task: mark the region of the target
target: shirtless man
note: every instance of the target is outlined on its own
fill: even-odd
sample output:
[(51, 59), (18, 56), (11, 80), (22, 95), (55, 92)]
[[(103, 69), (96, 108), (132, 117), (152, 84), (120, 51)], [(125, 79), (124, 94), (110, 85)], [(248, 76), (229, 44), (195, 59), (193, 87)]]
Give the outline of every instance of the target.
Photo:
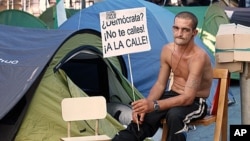
[[(192, 120), (203, 118), (207, 112), (207, 107), (205, 99), (209, 96), (211, 84), (212, 84), (212, 68), (209, 56), (208, 56), (204, 50), (195, 44), (194, 39), (198, 32), (196, 28), (198, 23), (198, 21), (195, 15), (189, 12), (181, 12), (176, 15), (174, 21), (173, 30), (174, 42), (168, 44), (163, 47), (161, 55), (160, 70), (158, 77), (147, 98), (138, 100), (132, 103), (132, 107), (133, 111), (132, 116), (132, 121), (125, 130), (120, 131), (113, 139), (113, 141), (142, 141), (147, 137), (152, 137), (161, 125), (161, 119), (166, 117), (169, 130), (168, 131), (168, 141), (186, 141), (186, 132), (188, 128), (187, 124)], [(171, 71), (173, 74), (173, 83), (170, 91), (166, 91), (166, 88)]]

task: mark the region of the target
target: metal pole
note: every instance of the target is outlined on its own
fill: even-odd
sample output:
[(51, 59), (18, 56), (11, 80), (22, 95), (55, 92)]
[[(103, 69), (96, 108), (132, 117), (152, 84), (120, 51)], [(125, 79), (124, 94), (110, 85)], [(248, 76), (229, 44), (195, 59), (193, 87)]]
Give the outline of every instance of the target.
[(250, 109), (249, 111), (250, 107), (250, 64), (246, 62), (244, 62), (243, 69), (243, 73), (240, 74), (240, 83), (241, 99), (241, 123), (244, 124), (250, 124)]
[(82, 4), (81, 9), (84, 9), (86, 7), (86, 3), (85, 0), (82, 0)]

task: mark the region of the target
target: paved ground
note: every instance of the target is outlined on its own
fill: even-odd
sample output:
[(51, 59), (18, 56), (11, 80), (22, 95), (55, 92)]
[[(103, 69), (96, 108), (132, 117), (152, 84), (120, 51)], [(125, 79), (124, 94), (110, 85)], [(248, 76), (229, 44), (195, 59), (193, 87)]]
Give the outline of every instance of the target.
[[(228, 107), (228, 141), (229, 139), (229, 125), (236, 124), (241, 124), (241, 110), (240, 87), (238, 81), (234, 82), (233, 83), (230, 87), (232, 90), (232, 92), (236, 102)], [(207, 126), (196, 126), (196, 130), (192, 130), (188, 132), (187, 137), (187, 141), (211, 141), (213, 140), (214, 130), (214, 124)], [(161, 130), (154, 136), (153, 140), (156, 141), (160, 141)]]

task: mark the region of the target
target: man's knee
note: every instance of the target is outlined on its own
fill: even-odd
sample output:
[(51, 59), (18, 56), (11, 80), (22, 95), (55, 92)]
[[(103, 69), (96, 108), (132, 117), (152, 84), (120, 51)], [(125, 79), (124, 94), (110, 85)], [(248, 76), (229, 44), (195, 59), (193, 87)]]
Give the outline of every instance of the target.
[(168, 121), (183, 120), (182, 117), (183, 119), (183, 114), (179, 112), (181, 111), (176, 108), (172, 108), (170, 109), (169, 110), (167, 114), (167, 117), (166, 117)]

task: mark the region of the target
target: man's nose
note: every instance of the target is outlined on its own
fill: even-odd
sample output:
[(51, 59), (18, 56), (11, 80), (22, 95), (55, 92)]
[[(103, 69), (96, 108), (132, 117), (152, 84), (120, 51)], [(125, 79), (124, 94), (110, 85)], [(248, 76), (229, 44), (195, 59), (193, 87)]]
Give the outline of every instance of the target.
[(180, 29), (179, 28), (176, 32), (177, 36), (182, 36), (183, 35), (183, 31)]

